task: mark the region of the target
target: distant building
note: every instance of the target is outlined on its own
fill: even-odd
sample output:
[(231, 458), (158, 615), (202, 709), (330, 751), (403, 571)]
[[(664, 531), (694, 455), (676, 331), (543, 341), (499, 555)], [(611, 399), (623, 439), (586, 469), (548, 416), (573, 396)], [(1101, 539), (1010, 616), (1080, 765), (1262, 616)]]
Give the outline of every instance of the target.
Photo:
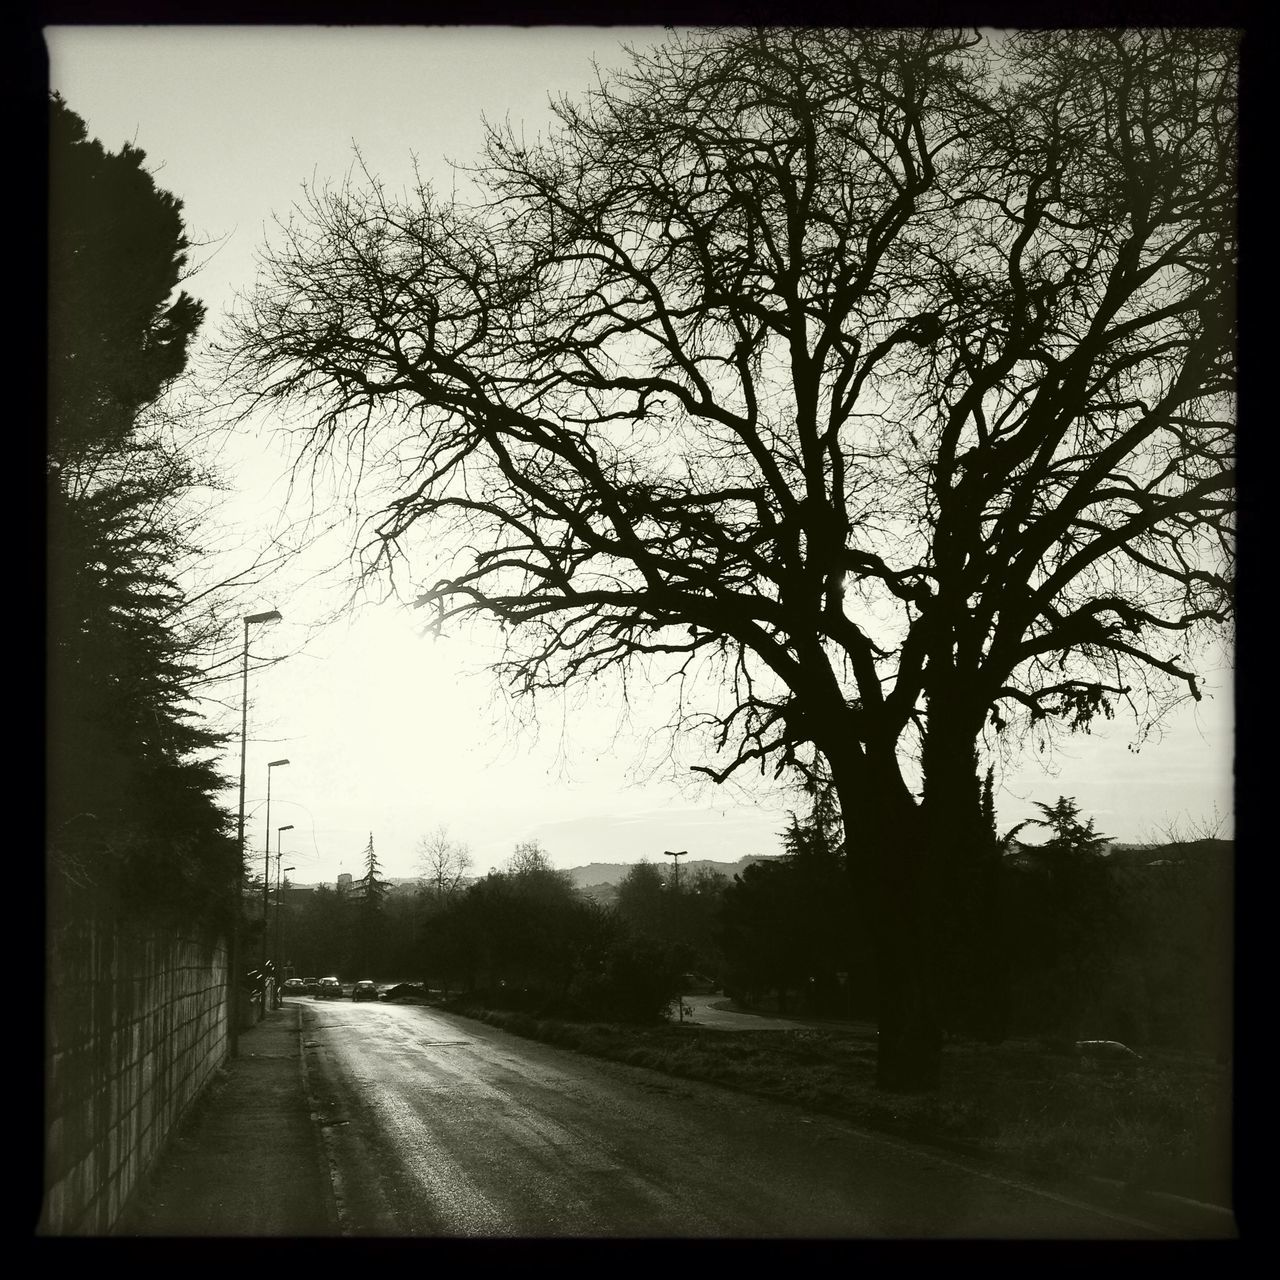
[(353, 885), (353, 876), (349, 873), (341, 873), (337, 879), (337, 892), (341, 895), (347, 895), (352, 891)]

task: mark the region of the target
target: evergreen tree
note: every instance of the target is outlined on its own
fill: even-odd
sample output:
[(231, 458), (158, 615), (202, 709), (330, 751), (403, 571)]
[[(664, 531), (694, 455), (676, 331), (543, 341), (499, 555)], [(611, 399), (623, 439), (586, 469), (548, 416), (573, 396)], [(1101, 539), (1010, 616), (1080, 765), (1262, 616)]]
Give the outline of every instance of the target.
[(187, 269), (189, 244), (183, 226), (181, 201), (158, 188), (144, 166), (147, 153), (126, 143), (119, 153), (107, 152), (59, 95), (50, 96), (49, 229), (49, 412), (50, 452), (55, 458), (92, 448), (124, 449), (135, 429), (139, 415), (184, 370), (189, 346), (204, 316), (204, 307), (184, 291), (172, 296)]
[(1038, 1002), (1051, 1028), (1070, 1039), (1085, 1031), (1082, 1020), (1110, 979), (1124, 927), (1122, 896), (1104, 855), (1109, 837), (1095, 831), (1093, 818), (1083, 820), (1075, 798), (1060, 796), (1054, 804), (1035, 802), (1042, 816), (1019, 823), (1006, 837), (1006, 843), (1029, 825), (1049, 830), (1050, 838), (1035, 848), (1036, 860), (1021, 873), (1017, 914), (1034, 928), (1033, 936), (1024, 939), (1018, 950), (1023, 964), (1031, 969), (1039, 983)]
[(1030, 820), (1028, 824), (1046, 828), (1053, 834), (1042, 848), (1068, 854), (1096, 854), (1102, 852), (1111, 837), (1095, 832), (1093, 818), (1082, 822), (1080, 808), (1074, 798), (1061, 796), (1053, 805), (1035, 802), (1044, 817)]
[(373, 837), (371, 832), (364, 853), (365, 874), (353, 885), (358, 899), (359, 920), (357, 965), (361, 977), (368, 977), (376, 970), (380, 972), (383, 959), (381, 943), (385, 899), (390, 886), (381, 874), (381, 869), (375, 853)]
[(172, 566), (189, 547), (179, 503), (196, 477), (187, 459), (149, 433), (143, 417), (181, 370), (204, 309), (184, 293), (169, 301), (186, 262), (179, 201), (158, 190), (142, 166), (144, 153), (128, 146), (116, 156), (87, 138), (84, 124), (55, 94), (50, 101), (49, 374), (47, 501), (47, 834), (53, 892), (74, 886), (115, 896), (135, 908), (173, 910), (205, 920), (227, 903), (234, 848), (215, 798), (223, 784), (211, 755), (222, 740), (193, 714), (189, 697), (199, 674), (178, 621), (186, 603)]
[(811, 803), (809, 815), (802, 819), (793, 811), (781, 836), (786, 856), (778, 861), (748, 866), (723, 892), (721, 944), (727, 967), (727, 986), (751, 1003), (773, 989), (783, 1009), (795, 994), (814, 1012), (846, 1012), (849, 992), (865, 980), (865, 938), (849, 934), (848, 921), (852, 906), (853, 886), (848, 874), (838, 809), (831, 788), (818, 776), (805, 783)]

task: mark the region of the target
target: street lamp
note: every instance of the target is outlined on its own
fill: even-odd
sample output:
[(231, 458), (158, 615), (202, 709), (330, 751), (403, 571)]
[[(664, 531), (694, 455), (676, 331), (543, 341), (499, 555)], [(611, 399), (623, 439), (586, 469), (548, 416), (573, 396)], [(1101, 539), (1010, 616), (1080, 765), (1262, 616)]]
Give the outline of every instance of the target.
[(238, 863), (235, 871), (233, 900), (234, 904), (229, 951), (229, 981), (231, 1014), (229, 1018), (229, 1054), (234, 1058), (238, 1053), (240, 963), (238, 938), (243, 876), (245, 867), (245, 805), (249, 636), (251, 626), (280, 620), (281, 616), (278, 611), (271, 610), (243, 617), (244, 631), (242, 669), (242, 714), (237, 841)]
[[(274, 965), (276, 984), (275, 1005), (279, 1008), (282, 1000), (280, 985), (281, 980), (280, 947), (282, 905), (281, 882), (281, 835), (284, 831), (293, 829), (293, 824), (287, 824), (277, 828), (277, 848), (276, 853), (277, 869)], [(265, 935), (265, 915), (264, 917), (264, 937)], [(296, 869), (291, 867), (286, 870)]]
[(674, 882), (673, 891), (678, 893), (679, 881), (678, 876), (679, 858), (687, 855), (688, 850), (682, 851), (670, 851), (668, 850), (663, 852), (665, 856), (671, 856), (675, 859), (674, 868)]
[[(679, 932), (678, 879), (679, 859), (687, 854), (688, 850), (678, 851), (664, 850), (664, 856), (672, 856), (674, 860), (674, 878), (672, 904), (672, 912), (676, 913), (677, 937), (677, 944), (679, 940)], [(683, 1024), (684, 1005), (682, 991), (682, 983), (678, 983), (677, 1001), (679, 1022)]]
[[(278, 934), (277, 951), (278, 949), (277, 962), (278, 968), (282, 961), (283, 951), (279, 939), (281, 928), (279, 921), (281, 917), (282, 905), (278, 900), (277, 910), (278, 914), (278, 925), (277, 923)], [(284, 869), (285, 874), (297, 868), (293, 866)], [(291, 971), (290, 976), (294, 976), (292, 972), (292, 966), (287, 966)]]
[(268, 762), (268, 776), (266, 806), (266, 838), (264, 842), (264, 871), (262, 896), (263, 906), (262, 918), (263, 924), (260, 967), (265, 975), (267, 950), (266, 931), (270, 878), (270, 814), (272, 770), (276, 767), (289, 765), (290, 761), (286, 758)]

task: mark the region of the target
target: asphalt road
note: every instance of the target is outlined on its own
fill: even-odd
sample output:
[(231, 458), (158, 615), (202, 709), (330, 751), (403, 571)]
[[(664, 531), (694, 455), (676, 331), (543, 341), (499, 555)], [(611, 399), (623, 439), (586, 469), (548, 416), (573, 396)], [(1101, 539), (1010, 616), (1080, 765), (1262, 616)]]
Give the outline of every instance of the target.
[(352, 1236), (561, 1237), (1144, 1239), (1158, 1234), (1151, 1227), (908, 1143), (867, 1133), (840, 1121), (620, 1064), (601, 1062), (422, 1006), (301, 1000), (307, 1085), (321, 1126), (343, 1234)]

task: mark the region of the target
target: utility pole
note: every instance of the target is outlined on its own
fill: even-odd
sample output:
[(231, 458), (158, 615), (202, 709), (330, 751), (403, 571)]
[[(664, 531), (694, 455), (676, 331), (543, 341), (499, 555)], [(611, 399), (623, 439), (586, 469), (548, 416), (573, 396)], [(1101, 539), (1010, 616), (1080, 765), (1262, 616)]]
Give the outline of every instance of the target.
[(237, 859), (233, 887), (233, 912), (229, 934), (228, 963), (229, 1018), (228, 1023), (228, 1047), (231, 1058), (238, 1055), (240, 1005), (240, 919), (243, 907), (243, 883), (245, 867), (245, 819), (247, 712), (250, 626), (281, 620), (281, 615), (275, 609), (243, 617), (242, 703), (239, 791), (237, 832)]
[[(687, 854), (688, 850), (676, 851), (664, 850), (664, 856), (673, 856), (674, 876), (672, 902), (672, 907), (677, 926), (678, 933), (679, 919), (678, 893), (679, 887), (679, 859)], [(682, 984), (678, 984), (677, 999), (679, 1024), (683, 1024), (683, 1018), (684, 1008), (682, 990)]]
[[(292, 823), (277, 827), (276, 858), (276, 889), (275, 940), (273, 964), (275, 977), (275, 1007), (280, 1008), (282, 1003), (281, 982), (281, 949), (280, 945), (282, 908), (281, 881), (281, 837), (283, 832), (294, 828)], [(292, 867), (287, 870), (296, 869)]]
[(266, 827), (264, 843), (264, 864), (262, 898), (262, 929), (260, 959), (260, 968), (265, 982), (268, 950), (267, 943), (269, 892), (270, 884), (270, 823), (272, 770), (277, 767), (290, 765), (289, 759), (283, 758), (267, 763), (266, 821)]

